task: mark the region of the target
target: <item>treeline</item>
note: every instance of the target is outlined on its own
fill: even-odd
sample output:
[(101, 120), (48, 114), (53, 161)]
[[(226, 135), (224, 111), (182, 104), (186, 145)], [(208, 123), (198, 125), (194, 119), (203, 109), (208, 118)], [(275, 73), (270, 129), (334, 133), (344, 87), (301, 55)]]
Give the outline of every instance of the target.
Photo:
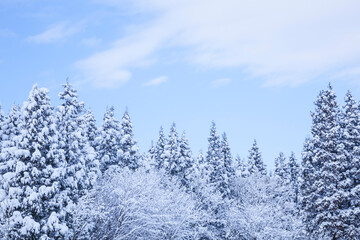
[(84, 103), (79, 101), (76, 90), (67, 82), (59, 96), (62, 101), (61, 106), (52, 107), (47, 90), (34, 85), (27, 100), (22, 107), (14, 105), (6, 116), (0, 114), (0, 235), (1, 239), (356, 239), (360, 237), (360, 109), (350, 93), (346, 95), (344, 107), (340, 109), (331, 86), (319, 94), (313, 114), (312, 137), (305, 142), (301, 167), (292, 152), (287, 159), (282, 152), (275, 160), (274, 172), (268, 172), (255, 140), (246, 160), (232, 155), (225, 132), (220, 138), (214, 121), (210, 128), (207, 152), (194, 157), (185, 134), (179, 136), (174, 123), (168, 135), (160, 128), (158, 139), (146, 153), (140, 153), (133, 135), (132, 122), (126, 110), (121, 120), (115, 118), (113, 106), (107, 110), (99, 129), (91, 111), (86, 109)]

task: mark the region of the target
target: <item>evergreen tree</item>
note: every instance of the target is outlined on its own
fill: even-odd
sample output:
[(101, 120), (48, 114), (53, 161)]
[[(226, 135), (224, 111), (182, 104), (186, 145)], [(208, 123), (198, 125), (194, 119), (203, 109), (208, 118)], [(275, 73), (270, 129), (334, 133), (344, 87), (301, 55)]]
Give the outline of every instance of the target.
[(224, 163), (227, 175), (230, 180), (234, 175), (235, 173), (234, 165), (233, 161), (229, 144), (227, 138), (225, 131), (222, 136), (221, 146), (221, 150), (224, 161)]
[[(0, 227), (0, 237), (4, 239), (9, 239), (11, 229), (16, 228), (11, 223), (14, 212), (20, 208), (20, 204), (17, 198), (17, 194), (13, 191), (8, 191), (15, 189), (14, 175), (16, 174), (17, 159), (21, 154), (21, 144), (23, 137), (20, 130), (23, 128), (23, 120), (21, 114), (20, 107), (16, 105), (13, 105), (8, 114), (3, 120), (2, 126), (2, 130), (1, 153), (0, 157), (2, 160), (0, 164), (0, 203), (0, 223), (3, 227)], [(22, 155), (26, 154), (27, 153), (22, 153)]]
[(121, 165), (133, 170), (137, 169), (140, 165), (140, 154), (139, 154), (137, 145), (136, 141), (133, 136), (133, 131), (132, 129), (133, 125), (127, 110), (126, 110), (122, 118), (121, 125), (120, 123), (121, 135), (121, 154), (120, 152), (121, 160)]
[(83, 134), (87, 142), (86, 148), (87, 150), (87, 160), (86, 164), (89, 180), (90, 187), (92, 187), (101, 175), (101, 169), (100, 171), (101, 165), (99, 159), (98, 159), (96, 150), (97, 148), (97, 140), (99, 136), (99, 130), (97, 129), (96, 122), (95, 118), (91, 110), (87, 110), (85, 114), (81, 116), (83, 119), (82, 124), (83, 124), (82, 128)]
[(348, 91), (345, 97), (345, 104), (342, 110), (340, 119), (341, 129), (341, 142), (344, 147), (344, 152), (346, 160), (345, 165), (341, 170), (342, 172), (341, 177), (339, 180), (339, 186), (345, 193), (343, 197), (348, 197), (342, 199), (340, 218), (348, 225), (344, 225), (344, 234), (350, 238), (360, 238), (360, 115), (359, 104), (354, 99), (350, 91)]
[(236, 155), (235, 160), (236, 167), (235, 174), (236, 176), (243, 177), (247, 177), (249, 176), (248, 167), (246, 162), (244, 158), (243, 160), (239, 155)]
[(67, 82), (67, 83), (63, 85), (64, 91), (59, 93), (59, 98), (64, 102), (58, 107), (57, 116), (57, 126), (60, 134), (59, 137), (59, 147), (63, 150), (66, 163), (66, 173), (64, 181), (64, 189), (66, 189), (67, 194), (70, 199), (68, 209), (71, 214), (72, 208), (70, 201), (76, 204), (79, 198), (89, 186), (89, 180), (87, 174), (87, 167), (86, 165), (90, 157), (88, 153), (93, 151), (89, 150), (90, 146), (84, 129), (85, 123), (82, 115), (84, 111), (84, 103), (78, 101), (77, 91)]
[(281, 152), (280, 152), (278, 157), (275, 160), (275, 176), (276, 176), (284, 183), (288, 183), (289, 179), (289, 175), (288, 164), (286, 164), (286, 159), (283, 153)]
[(217, 134), (216, 130), (216, 126), (213, 121), (210, 131), (210, 136), (208, 139), (209, 144), (206, 159), (210, 165), (210, 184), (214, 185), (215, 189), (221, 193), (224, 197), (228, 195), (228, 179), (225, 167), (224, 161), (224, 157), (222, 151), (221, 145), (220, 138)]
[(178, 175), (180, 171), (180, 166), (178, 166), (178, 162), (180, 157), (180, 146), (177, 132), (175, 123), (173, 123), (171, 127), (169, 136), (165, 146), (164, 147), (164, 153), (162, 154), (162, 158), (164, 162), (164, 167), (166, 171), (166, 172), (172, 176)]
[(144, 154), (143, 155), (141, 159), (142, 160), (140, 165), (144, 167), (147, 172), (149, 172), (153, 169), (155, 168), (156, 164), (155, 160), (156, 154), (156, 147), (153, 142), (152, 140), (151, 142), (151, 146), (149, 150)]
[(114, 107), (110, 107), (105, 114), (103, 119), (103, 123), (100, 129), (100, 134), (97, 140), (97, 148), (98, 158), (100, 161), (101, 166), (100, 169), (103, 174), (110, 166), (115, 165), (120, 166), (119, 158), (121, 157), (119, 151), (121, 148), (121, 131), (119, 121), (115, 119), (114, 114)]
[(311, 139), (306, 139), (303, 150), (302, 155), (302, 160), (300, 176), (299, 182), (300, 194), (300, 203), (302, 215), (304, 218), (304, 222), (306, 227), (306, 231), (310, 237), (314, 235), (317, 224), (315, 217), (316, 217), (316, 207), (315, 203), (317, 199), (316, 186), (317, 185), (313, 184), (318, 177), (318, 173), (315, 168), (314, 161), (313, 163), (314, 155), (314, 145)]
[(296, 204), (298, 203), (299, 187), (300, 168), (300, 167), (296, 160), (294, 152), (291, 152), (291, 154), (289, 158), (288, 166), (289, 176), (289, 180), (294, 194), (293, 199)]
[[(227, 176), (225, 170), (224, 160), (222, 155), (220, 138), (216, 131), (216, 126), (213, 121), (210, 130), (210, 135), (208, 139), (208, 149), (206, 159), (209, 165), (209, 181), (210, 187), (214, 189), (216, 195), (218, 192), (224, 200), (228, 195), (228, 185)], [(216, 231), (216, 235), (220, 238), (224, 238), (226, 233), (225, 230), (225, 225), (223, 220), (225, 213), (225, 209), (223, 205), (219, 203), (211, 203), (215, 205), (211, 207), (213, 211), (214, 217), (214, 221), (210, 222), (210, 226), (214, 228), (212, 231)]]
[(259, 150), (256, 140), (254, 140), (252, 147), (249, 152), (248, 163), (248, 170), (249, 174), (258, 174), (266, 175), (266, 166), (263, 161), (261, 154), (261, 153)]
[(95, 149), (97, 148), (96, 142), (96, 138), (99, 136), (99, 132), (96, 124), (96, 120), (91, 110), (87, 110), (85, 114), (83, 116), (84, 120), (83, 121), (84, 125), (83, 129), (85, 130), (85, 134), (90, 145), (92, 147)]
[(22, 110), (24, 121), (23, 132), (19, 135), (20, 141), (17, 137), (12, 138), (15, 142), (15, 147), (6, 153), (11, 154), (16, 158), (16, 164), (15, 171), (5, 174), (9, 202), (12, 213), (8, 220), (9, 226), (7, 234), (7, 239), (54, 239), (65, 238), (68, 233), (68, 229), (65, 223), (65, 213), (62, 206), (63, 202), (61, 198), (60, 185), (62, 181), (64, 160), (57, 144), (58, 136), (54, 122), (53, 112), (47, 92), (47, 89), (38, 88), (35, 84), (30, 93), (28, 101), (24, 103)]
[(181, 137), (179, 145), (180, 151), (177, 165), (178, 167), (177, 174), (183, 186), (187, 187), (188, 189), (190, 186), (190, 176), (193, 166), (193, 159), (191, 150), (188, 141), (184, 131)]
[[(339, 108), (336, 100), (336, 96), (330, 85), (328, 89), (321, 91), (317, 100), (315, 103), (316, 107), (315, 112), (312, 113), (313, 122), (312, 127), (312, 138), (305, 148), (307, 152), (302, 155), (304, 156), (303, 163), (303, 172), (302, 191), (303, 205), (309, 204), (309, 206), (303, 206), (305, 211), (306, 221), (311, 234), (315, 236), (328, 236), (334, 239), (344, 238), (344, 227), (346, 224), (341, 217), (344, 200), (346, 200), (346, 193), (341, 183), (345, 176), (347, 166), (344, 151), (344, 145), (339, 142), (340, 137)], [(309, 168), (308, 164), (312, 164), (313, 173), (307, 172)], [(312, 176), (303, 176), (307, 174), (311, 174)]]
[(167, 138), (166, 140), (163, 130), (163, 127), (160, 127), (159, 136), (158, 140), (156, 144), (154, 152), (153, 151), (155, 162), (155, 166), (158, 170), (164, 168), (164, 162), (163, 155), (165, 150), (165, 146), (167, 142)]
[(222, 191), (226, 197), (231, 197), (230, 184), (231, 181), (235, 175), (235, 171), (232, 158), (230, 147), (228, 143), (227, 137), (225, 131), (222, 136), (222, 139), (220, 144), (221, 148), (221, 150), (223, 165), (225, 173), (224, 180), (223, 184), (222, 184), (224, 189)]

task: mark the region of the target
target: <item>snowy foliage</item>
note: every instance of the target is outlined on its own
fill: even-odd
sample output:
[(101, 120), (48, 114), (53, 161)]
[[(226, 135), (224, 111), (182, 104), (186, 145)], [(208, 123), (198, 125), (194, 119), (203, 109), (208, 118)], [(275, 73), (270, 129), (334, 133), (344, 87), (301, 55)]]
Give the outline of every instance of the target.
[(8, 170), (3, 176), (4, 180), (3, 187), (8, 196), (1, 203), (2, 212), (5, 216), (1, 219), (7, 225), (3, 234), (11, 239), (41, 239), (66, 237), (68, 230), (65, 221), (65, 213), (63, 210), (63, 203), (60, 196), (61, 177), (64, 173), (63, 155), (58, 144), (58, 135), (54, 119), (53, 113), (47, 89), (38, 88), (35, 84), (27, 100), (22, 109), (22, 114), (24, 123), (21, 134), (13, 139), (15, 142), (15, 147), (11, 149), (7, 149), (1, 153), (9, 154), (11, 159), (15, 161), (13, 167), (8, 168)]
[(134, 138), (132, 129), (133, 125), (127, 110), (126, 110), (122, 118), (122, 120), (120, 124), (121, 134), (120, 156), (121, 166), (126, 167), (127, 167), (133, 170), (137, 169), (140, 165), (139, 158), (140, 157), (136, 141)]
[(247, 167), (248, 165), (248, 170), (249, 174), (259, 174), (266, 175), (267, 171), (266, 170), (266, 166), (264, 163), (256, 140), (254, 140), (254, 142), (251, 149), (250, 149), (248, 158), (248, 162)]
[(98, 159), (100, 160), (101, 168), (100, 166), (101, 172), (105, 172), (110, 166), (115, 165), (120, 165), (121, 143), (121, 130), (119, 120), (115, 119), (114, 112), (114, 107), (110, 107), (105, 114), (103, 119), (103, 123), (100, 129), (100, 136), (96, 139), (97, 143), (97, 147)]
[[(354, 204), (357, 200), (359, 195), (352, 197), (351, 194), (356, 189), (352, 184), (356, 178), (356, 174), (351, 174), (351, 171), (358, 171), (358, 166), (350, 166), (357, 162), (357, 157), (353, 150), (357, 143), (353, 138), (357, 138), (356, 121), (356, 109), (358, 108), (348, 92), (345, 102), (344, 114), (341, 113), (336, 100), (336, 96), (330, 85), (328, 89), (321, 91), (315, 104), (315, 112), (312, 113), (313, 122), (312, 127), (312, 138), (308, 140), (305, 144), (303, 155), (301, 187), (301, 203), (304, 214), (305, 221), (309, 234), (315, 237), (321, 237), (325, 236), (335, 239), (347, 239), (359, 237), (357, 224), (359, 219), (359, 215), (355, 213), (360, 210)], [(355, 212), (351, 211), (356, 208)]]
[(161, 185), (161, 175), (154, 173), (147, 173), (142, 168), (134, 172), (125, 169), (121, 169), (118, 167), (113, 167), (105, 172), (104, 177), (93, 190), (88, 193), (81, 201), (76, 212), (77, 231), (75, 235), (76, 239), (169, 239), (198, 239), (202, 231), (201, 225), (204, 214), (198, 207), (195, 200), (185, 192), (180, 189), (174, 181), (165, 188)]
[(268, 176), (260, 175), (252, 175), (243, 179), (242, 177), (236, 179), (234, 188), (237, 201), (238, 210), (230, 213), (233, 232), (237, 232), (237, 237), (233, 239), (304, 239), (304, 228), (300, 216), (296, 214), (296, 206), (294, 202), (288, 200), (289, 188), (285, 189), (281, 189), (277, 180)]
[(229, 142), (225, 133), (221, 137), (217, 134), (215, 122), (211, 124), (206, 155), (200, 151), (197, 157), (193, 157), (189, 142), (184, 132), (179, 138), (174, 122), (166, 138), (162, 127), (157, 141), (144, 154), (139, 151), (133, 132), (133, 124), (127, 110), (120, 121), (115, 118), (113, 106), (106, 111), (101, 127), (98, 128), (93, 113), (85, 110), (84, 103), (78, 101), (77, 91), (67, 82), (59, 96), (62, 104), (55, 108), (51, 106), (47, 90), (34, 85), (27, 100), (21, 108), (15, 104), (5, 116), (0, 109), (0, 239), (195, 239), (209, 240), (214, 239), (240, 240), (269, 239), (360, 239), (360, 107), (350, 92), (346, 94), (344, 107), (340, 108), (331, 86), (319, 93), (312, 116), (311, 136), (304, 142), (301, 167), (292, 152), (288, 158), (282, 153), (276, 158), (273, 174), (268, 172), (256, 141), (252, 144), (247, 161), (239, 156), (233, 157)]

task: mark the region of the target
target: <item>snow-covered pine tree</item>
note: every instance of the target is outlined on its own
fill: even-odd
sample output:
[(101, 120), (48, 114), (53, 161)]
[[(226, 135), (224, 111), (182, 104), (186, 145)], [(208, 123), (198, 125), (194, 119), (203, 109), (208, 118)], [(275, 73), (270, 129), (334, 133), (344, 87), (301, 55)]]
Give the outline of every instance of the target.
[(99, 132), (96, 124), (96, 120), (92, 110), (88, 109), (84, 115), (83, 114), (84, 122), (84, 126), (85, 134), (91, 147), (93, 147), (95, 150), (96, 148), (96, 139), (99, 135)]
[(91, 110), (87, 110), (85, 114), (81, 116), (83, 119), (82, 123), (83, 125), (82, 130), (85, 137), (87, 141), (87, 147), (86, 145), (87, 153), (87, 157), (88, 161), (86, 163), (89, 180), (90, 186), (91, 187), (94, 185), (97, 180), (101, 175), (101, 169), (100, 171), (101, 165), (99, 159), (98, 159), (96, 150), (97, 148), (97, 139), (99, 136), (99, 130), (97, 129), (96, 120)]
[(301, 168), (299, 182), (299, 188), (300, 192), (299, 201), (301, 212), (308, 236), (309, 238), (314, 237), (316, 226), (317, 228), (317, 223), (315, 218), (316, 214), (316, 207), (315, 203), (318, 197), (316, 192), (316, 188), (315, 184), (313, 184), (318, 177), (319, 173), (317, 172), (313, 163), (314, 155), (314, 145), (311, 139), (306, 139), (303, 149), (302, 156)]
[(289, 179), (294, 194), (293, 199), (296, 204), (298, 203), (299, 187), (300, 168), (300, 167), (295, 156), (294, 152), (291, 152), (288, 163)]
[(141, 163), (140, 165), (147, 171), (145, 172), (149, 172), (151, 171), (155, 168), (156, 164), (155, 159), (156, 148), (152, 140), (151, 142), (151, 146), (147, 152), (143, 154), (143, 155), (141, 159)]
[(224, 197), (228, 196), (228, 178), (225, 166), (223, 153), (222, 151), (222, 147), (219, 136), (216, 131), (216, 126), (214, 122), (212, 122), (210, 132), (210, 136), (208, 139), (208, 150), (207, 154), (206, 159), (210, 166), (210, 176), (209, 183), (213, 185), (217, 191), (219, 191)]
[(229, 144), (227, 138), (225, 131), (222, 136), (222, 139), (220, 144), (222, 157), (224, 168), (226, 178), (224, 180), (223, 187), (224, 187), (223, 191), (225, 195), (225, 197), (231, 197), (230, 184), (235, 175), (235, 172), (234, 165)]
[(165, 146), (167, 142), (167, 139), (166, 139), (164, 134), (163, 127), (160, 127), (159, 133), (159, 137), (157, 142), (156, 142), (154, 154), (155, 164), (156, 169), (163, 169), (164, 167), (164, 162), (163, 155), (165, 150)]
[(100, 134), (96, 141), (97, 143), (97, 147), (98, 159), (100, 160), (101, 168), (101, 172), (104, 173), (110, 166), (115, 165), (121, 166), (119, 161), (120, 157), (119, 151), (121, 148), (121, 133), (120, 124), (118, 120), (114, 116), (114, 107), (110, 107), (104, 115), (103, 123), (100, 129)]
[(126, 110), (122, 118), (122, 120), (120, 124), (121, 136), (121, 149), (120, 158), (121, 166), (126, 167), (127, 167), (132, 170), (133, 170), (137, 169), (140, 165), (140, 155), (138, 149), (136, 140), (134, 139), (133, 132), (132, 127), (133, 129), (133, 125), (127, 110)]
[(66, 173), (63, 185), (67, 195), (70, 199), (68, 209), (70, 213), (74, 210), (70, 209), (75, 206), (72, 203), (76, 204), (78, 200), (84, 193), (84, 191), (90, 186), (87, 170), (87, 164), (93, 156), (89, 156), (89, 153), (93, 153), (94, 150), (90, 147), (84, 126), (85, 126), (83, 115), (84, 111), (84, 103), (78, 101), (77, 91), (73, 88), (69, 82), (63, 85), (64, 91), (59, 93), (59, 98), (64, 101), (58, 108), (56, 113), (57, 115), (57, 126), (59, 133), (59, 146), (64, 151), (64, 155), (66, 162)]
[[(228, 193), (228, 186), (227, 177), (224, 164), (224, 161), (221, 150), (221, 144), (219, 135), (217, 134), (215, 121), (214, 123), (213, 121), (210, 130), (210, 135), (208, 139), (208, 149), (206, 157), (209, 167), (209, 181), (210, 187), (214, 189), (214, 191), (222, 196), (222, 198), (226, 198)], [(213, 210), (212, 214), (214, 214), (214, 221), (210, 223), (210, 226), (213, 227), (216, 234), (219, 238), (224, 238), (226, 233), (225, 230), (224, 216), (226, 211), (223, 204), (217, 203), (212, 203), (216, 205), (211, 206), (212, 210)]]
[(346, 193), (342, 196), (348, 199), (342, 199), (340, 218), (348, 225), (344, 225), (345, 236), (353, 239), (360, 238), (360, 112), (359, 105), (353, 97), (350, 91), (348, 91), (345, 97), (345, 104), (342, 110), (340, 119), (341, 127), (341, 138), (340, 140), (343, 145), (346, 158), (346, 166), (342, 169), (343, 173), (341, 175), (339, 186)]
[(248, 170), (249, 174), (258, 174), (265, 175), (267, 174), (266, 167), (265, 163), (264, 163), (256, 140), (255, 139), (251, 149), (249, 150), (248, 163)]
[(164, 166), (166, 172), (172, 176), (177, 176), (180, 170), (180, 166), (178, 166), (178, 163), (180, 155), (180, 147), (178, 135), (175, 123), (173, 123), (171, 127), (169, 136), (167, 141), (164, 147), (164, 152), (161, 157), (162, 157)]
[(286, 158), (282, 152), (280, 152), (278, 157), (276, 157), (275, 162), (275, 169), (274, 173), (276, 177), (277, 176), (280, 181), (281, 181), (285, 184), (289, 183), (289, 174), (288, 165), (286, 162)]
[(187, 187), (185, 188), (190, 188), (190, 177), (194, 162), (188, 140), (185, 134), (185, 132), (183, 132), (183, 133), (180, 140), (179, 146), (180, 150), (179, 155), (177, 166), (178, 166), (178, 172), (177, 174), (183, 186)]
[(68, 232), (68, 228), (65, 223), (65, 214), (63, 210), (62, 201), (60, 191), (60, 185), (62, 181), (64, 163), (64, 159), (60, 153), (58, 143), (58, 134), (54, 123), (53, 108), (51, 107), (47, 89), (39, 88), (35, 84), (31, 91), (27, 102), (25, 102), (22, 109), (22, 113), (24, 120), (24, 125), (19, 145), (11, 150), (11, 154), (15, 154), (16, 162), (15, 172), (7, 173), (8, 194), (17, 200), (13, 204), (14, 210), (9, 220), (8, 239), (55, 239), (66, 238)]
[(198, 155), (195, 162), (194, 163), (191, 170), (191, 185), (195, 187), (194, 188), (198, 187), (199, 183), (200, 180), (204, 186), (206, 184), (209, 182), (210, 170), (210, 166), (203, 154), (202, 151), (199, 151)]
[[(314, 175), (313, 179), (305, 177), (302, 182), (302, 188), (307, 190), (310, 189), (310, 194), (302, 190), (303, 198), (303, 205), (309, 204), (309, 206), (304, 206), (308, 228), (315, 237), (327, 236), (333, 239), (346, 239), (344, 228), (347, 225), (341, 217), (344, 202), (347, 198), (341, 183), (347, 168), (346, 159), (344, 152), (344, 145), (340, 143), (339, 107), (336, 101), (336, 96), (330, 84), (328, 89), (321, 91), (315, 104), (316, 106), (315, 110), (312, 114), (313, 121), (311, 130), (312, 134), (312, 138), (307, 145), (312, 147), (303, 154), (303, 172), (309, 170), (308, 163), (312, 164), (314, 172), (309, 174)], [(314, 180), (309, 183), (309, 179)]]
[(238, 177), (248, 177), (249, 175), (249, 173), (246, 160), (241, 158), (239, 155), (236, 155), (235, 160), (235, 175)]
[(21, 147), (22, 138), (21, 132), (23, 125), (23, 121), (20, 108), (18, 105), (13, 105), (8, 114), (3, 120), (2, 125), (2, 130), (1, 153), (0, 157), (2, 160), (0, 164), (0, 211), (0, 238), (6, 239), (10, 238), (9, 234), (11, 229), (15, 227), (11, 223), (14, 211), (19, 210), (19, 202), (17, 198), (17, 193), (14, 187), (16, 186), (15, 179), (17, 161), (18, 157), (27, 154), (27, 152), (22, 152)]

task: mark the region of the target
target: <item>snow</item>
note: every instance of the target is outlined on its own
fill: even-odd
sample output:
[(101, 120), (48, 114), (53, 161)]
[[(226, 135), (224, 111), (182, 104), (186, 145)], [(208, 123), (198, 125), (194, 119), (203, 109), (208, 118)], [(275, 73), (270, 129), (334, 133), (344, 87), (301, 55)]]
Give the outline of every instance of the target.
[(113, 107), (107, 109), (101, 127), (97, 128), (94, 116), (78, 98), (76, 90), (67, 82), (59, 96), (62, 103), (56, 108), (51, 106), (47, 90), (34, 86), (22, 108), (14, 105), (5, 117), (0, 110), (0, 238), (21, 239), (248, 239), (359, 239), (360, 233), (360, 107), (349, 91), (345, 98), (345, 105), (341, 109), (336, 102), (336, 96), (331, 87), (321, 92), (315, 104), (315, 110), (311, 115), (313, 122), (310, 138), (305, 141), (301, 166), (292, 152), (288, 157), (282, 153), (276, 158), (274, 175), (268, 173), (258, 145), (254, 140), (247, 159), (237, 156), (234, 160), (226, 134), (218, 135), (215, 123), (211, 123), (207, 152), (194, 157), (185, 133), (179, 136), (174, 122), (167, 136), (161, 127), (158, 140), (146, 153), (140, 153), (133, 132), (133, 125), (127, 109), (120, 121), (116, 119)]

